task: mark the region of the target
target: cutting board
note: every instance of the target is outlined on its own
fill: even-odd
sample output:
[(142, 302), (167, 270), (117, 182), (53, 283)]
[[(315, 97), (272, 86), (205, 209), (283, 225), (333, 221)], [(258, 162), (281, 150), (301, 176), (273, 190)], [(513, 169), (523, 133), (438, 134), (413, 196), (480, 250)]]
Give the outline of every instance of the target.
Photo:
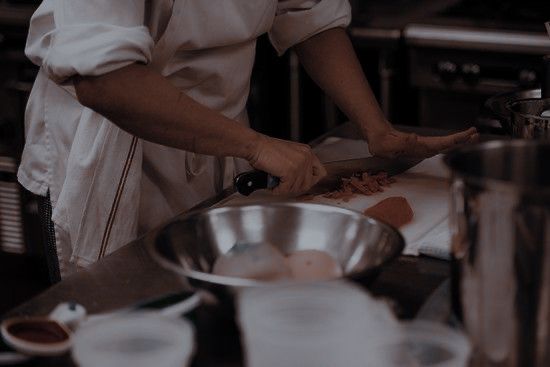
[[(399, 229), (406, 240), (407, 245), (412, 245), (423, 239), (424, 236), (436, 227), (447, 218), (449, 210), (448, 203), (449, 199), (447, 181), (415, 173), (405, 173), (395, 177), (397, 182), (388, 187), (384, 187), (384, 192), (369, 196), (358, 195), (347, 202), (340, 200), (329, 199), (319, 196), (312, 200), (314, 202), (338, 206), (362, 212), (386, 198), (397, 196), (405, 197), (409, 203), (414, 213), (414, 217), (412, 222)], [(413, 251), (406, 251), (407, 254)]]
[[(389, 187), (384, 187), (384, 192), (375, 194), (371, 196), (357, 195), (347, 202), (318, 196), (308, 202), (332, 205), (362, 212), (386, 198), (394, 196), (401, 196), (406, 198), (414, 212), (414, 217), (412, 222), (399, 229), (407, 244), (404, 254), (413, 255), (424, 254), (443, 258), (447, 257), (450, 240), (447, 221), (449, 210), (449, 195), (448, 182), (449, 174), (440, 155), (426, 160), (406, 172), (395, 177), (397, 181)], [(324, 161), (331, 160), (350, 159), (363, 157), (368, 148), (364, 141), (334, 138), (315, 150), (317, 155)], [(235, 194), (218, 204), (219, 206), (257, 202), (268, 202), (281, 201), (280, 197), (274, 196), (267, 191), (257, 191), (247, 198), (239, 194)]]

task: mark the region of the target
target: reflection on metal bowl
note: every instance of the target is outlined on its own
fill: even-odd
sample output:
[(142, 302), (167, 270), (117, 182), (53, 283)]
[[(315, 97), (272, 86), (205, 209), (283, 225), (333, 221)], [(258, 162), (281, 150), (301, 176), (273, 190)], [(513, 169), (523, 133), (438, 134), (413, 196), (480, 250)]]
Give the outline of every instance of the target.
[(236, 243), (271, 243), (285, 255), (298, 250), (313, 249), (325, 251), (333, 257), (341, 266), (346, 277), (357, 279), (368, 282), (375, 277), (383, 265), (397, 257), (404, 249), (404, 241), (400, 233), (391, 227), (354, 211), (332, 206), (307, 203), (285, 202), (276, 203), (230, 206), (188, 213), (161, 229), (148, 246), (153, 257), (163, 266), (187, 278), (192, 285), (215, 291), (217, 287), (233, 290), (243, 287), (266, 286), (273, 283), (210, 274), (214, 263), (220, 255), (226, 254)]

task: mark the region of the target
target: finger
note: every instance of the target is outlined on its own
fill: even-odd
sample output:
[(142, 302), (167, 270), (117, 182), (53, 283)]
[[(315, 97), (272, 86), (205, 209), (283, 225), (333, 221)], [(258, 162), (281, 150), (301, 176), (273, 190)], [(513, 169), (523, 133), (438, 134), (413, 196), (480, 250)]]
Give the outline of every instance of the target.
[(309, 187), (311, 181), (312, 171), (312, 154), (308, 151), (306, 156), (302, 158), (301, 164), (297, 167), (295, 169), (296, 180), (291, 189), (293, 194), (299, 194), (305, 192)]
[(477, 130), (474, 128), (470, 128), (470, 129), (454, 134), (442, 137), (441, 136), (438, 140), (434, 140), (434, 144), (432, 148), (439, 151), (448, 149), (466, 143), (473, 136), (477, 134)]
[(476, 134), (471, 135), (468, 140), (467, 143), (468, 144), (476, 143), (479, 142), (480, 138), (480, 134), (478, 133), (474, 133)]
[(455, 138), (454, 140), (456, 144), (461, 144), (467, 142), (471, 137), (475, 135), (479, 135), (476, 128), (473, 127), (461, 132), (451, 135)]
[(324, 166), (324, 165), (319, 162), (314, 162), (312, 169), (313, 169), (313, 175), (318, 181), (328, 175), (325, 167)]
[(313, 174), (313, 167), (311, 164), (307, 169), (305, 177), (302, 188), (301, 187), (301, 192), (305, 192), (307, 191), (315, 184), (316, 180), (314, 175)]
[(437, 139), (439, 138), (428, 137), (424, 137), (413, 134), (407, 139), (406, 144), (407, 146), (405, 155), (410, 157), (417, 158), (422, 158), (422, 159), (430, 157), (438, 153), (438, 151), (432, 147), (429, 143), (431, 139)]
[(305, 171), (307, 174), (303, 189), (305, 191), (309, 190), (318, 180), (317, 176), (316, 178), (316, 173), (318, 170), (315, 165), (319, 162), (317, 157), (316, 156), (316, 155), (311, 152), (308, 162), (308, 166)]
[(288, 195), (290, 192), (291, 184), (286, 177), (282, 177), (281, 176), (279, 185), (278, 185), (272, 190), (273, 194), (278, 195)]
[(305, 172), (301, 171), (299, 172), (298, 172), (293, 184), (291, 185), (290, 189), (290, 193), (293, 194), (299, 194), (306, 190), (303, 189), (305, 182), (304, 184), (306, 177)]
[(316, 156), (315, 156), (312, 163), (313, 164), (312, 169), (313, 177), (314, 179), (313, 184), (315, 184), (318, 182), (327, 175), (327, 173), (326, 169)]

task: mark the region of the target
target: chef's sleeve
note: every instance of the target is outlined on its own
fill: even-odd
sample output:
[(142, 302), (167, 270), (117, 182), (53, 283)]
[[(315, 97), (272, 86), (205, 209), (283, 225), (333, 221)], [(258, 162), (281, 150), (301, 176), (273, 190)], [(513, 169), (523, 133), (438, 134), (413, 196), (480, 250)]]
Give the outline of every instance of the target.
[(56, 82), (61, 83), (74, 76), (98, 76), (134, 63), (150, 63), (154, 43), (148, 28), (144, 25), (145, 9), (145, 0), (45, 0), (32, 17), (26, 47), (26, 53), (30, 60), (39, 66)]
[(348, 26), (351, 20), (351, 8), (348, 0), (279, 0), (276, 16), (269, 34), (270, 40), (274, 47), (281, 56), (287, 49), (323, 31), (333, 28), (340, 27), (344, 28)]

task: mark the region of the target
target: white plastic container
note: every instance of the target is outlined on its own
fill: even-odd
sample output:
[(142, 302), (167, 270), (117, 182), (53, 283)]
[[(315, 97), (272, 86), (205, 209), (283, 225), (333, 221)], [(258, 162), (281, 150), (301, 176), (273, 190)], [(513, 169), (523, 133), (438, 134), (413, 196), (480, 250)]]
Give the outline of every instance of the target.
[(95, 322), (86, 323), (74, 334), (73, 357), (80, 367), (183, 367), (188, 366), (194, 351), (194, 330), (191, 324), (182, 318), (168, 318), (150, 313), (138, 312), (123, 315), (118, 315)]
[(388, 366), (413, 367), (464, 367), (468, 366), (471, 349), (470, 344), (466, 336), (460, 332), (442, 324), (424, 321), (415, 321), (405, 323), (401, 325), (402, 335), (402, 340), (397, 344), (386, 348), (386, 354), (392, 357)]
[(359, 288), (343, 281), (334, 282), (280, 286), (245, 290), (239, 297), (238, 316), (244, 343), (246, 362), (247, 367), (271, 367), (290, 366), (313, 367), (331, 367), (338, 366), (355, 367), (386, 366), (381, 346), (395, 343), (398, 339), (398, 325), (386, 304), (374, 300)]

